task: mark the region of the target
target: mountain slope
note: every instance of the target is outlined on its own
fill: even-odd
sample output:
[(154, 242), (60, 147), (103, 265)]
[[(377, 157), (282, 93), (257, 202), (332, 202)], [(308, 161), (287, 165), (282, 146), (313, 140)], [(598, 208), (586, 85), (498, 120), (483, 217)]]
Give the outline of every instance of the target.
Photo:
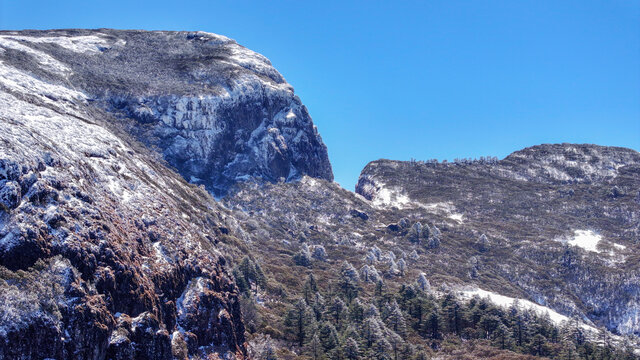
[[(479, 267), (484, 267), (493, 275), (497, 274), (524, 290), (538, 303), (548, 304), (562, 312), (588, 318), (618, 333), (640, 333), (638, 317), (640, 298), (640, 282), (637, 276), (638, 262), (635, 249), (640, 238), (640, 154), (629, 149), (585, 145), (560, 144), (537, 146), (519, 151), (500, 161), (460, 161), (456, 163), (377, 161), (370, 163), (362, 172), (356, 191), (374, 202), (392, 204), (409, 209), (455, 208), (454, 228), (468, 232), (472, 246), (480, 234), (485, 234), (491, 241), (490, 250), (476, 255)], [(483, 282), (482, 270), (475, 281)], [(516, 260), (507, 266), (508, 259)]]
[(155, 149), (190, 182), (204, 185), (215, 194), (223, 194), (228, 187), (240, 179), (255, 177), (268, 181), (292, 180), (306, 174), (332, 181), (333, 176), (326, 149), (305, 107), (281, 75), (274, 69), (266, 58), (243, 47), (223, 36), (200, 32), (164, 32), (102, 30), (72, 30), (0, 32), (0, 61), (16, 70), (27, 72), (47, 83), (70, 87), (84, 93), (91, 104), (115, 114), (122, 127), (146, 145)]

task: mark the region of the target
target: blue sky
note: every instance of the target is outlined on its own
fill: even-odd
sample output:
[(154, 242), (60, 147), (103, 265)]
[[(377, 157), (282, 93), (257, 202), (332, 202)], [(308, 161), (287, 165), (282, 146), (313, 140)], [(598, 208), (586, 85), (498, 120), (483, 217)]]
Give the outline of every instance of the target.
[(379, 158), (402, 159), (452, 159), (457, 157), (504, 156), (515, 150), (540, 143), (569, 142), (622, 146), (640, 150), (640, 0), (584, 1), (326, 1), (318, 2), (296, 1), (56, 1), (0, 0), (0, 29), (95, 28), (99, 27), (174, 30), (200, 30), (223, 34), (268, 57), (293, 86), (308, 108), (327, 146), (337, 182), (352, 191), (360, 171), (368, 162)]

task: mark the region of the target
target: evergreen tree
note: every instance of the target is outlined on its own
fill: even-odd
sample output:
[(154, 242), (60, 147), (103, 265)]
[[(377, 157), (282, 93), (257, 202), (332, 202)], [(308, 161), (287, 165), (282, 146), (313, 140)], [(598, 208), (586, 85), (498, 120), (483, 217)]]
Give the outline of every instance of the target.
[(320, 245), (316, 245), (313, 249), (312, 257), (317, 260), (323, 262), (327, 261), (327, 254), (325, 249), (324, 246)]
[(399, 272), (400, 275), (403, 276), (405, 275), (407, 268), (406, 262), (402, 257), (397, 263), (397, 268)]
[(486, 235), (483, 232), (479, 238), (477, 243), (478, 247), (478, 249), (482, 252), (488, 251), (489, 249), (489, 242)]
[(326, 309), (326, 303), (323, 296), (318, 292), (316, 292), (311, 301), (311, 306), (314, 312), (317, 321), (321, 320), (324, 313), (325, 313)]
[(318, 335), (319, 334), (314, 334), (310, 341), (308, 343), (306, 347), (306, 351), (313, 360), (318, 360), (322, 359), (324, 352), (323, 348), (322, 343)]
[(338, 346), (338, 336), (336, 328), (332, 324), (328, 322), (324, 322), (320, 327), (318, 331), (318, 334), (323, 347), (324, 351), (327, 352), (332, 350)]
[(425, 273), (421, 272), (416, 282), (420, 290), (426, 292), (430, 291), (430, 284), (427, 278)]
[(303, 299), (299, 299), (289, 310), (285, 319), (285, 325), (290, 333), (293, 335), (300, 347), (304, 345), (305, 341), (310, 340), (315, 329), (316, 324), (314, 312), (308, 304)]
[(355, 298), (351, 303), (349, 307), (349, 317), (352, 323), (360, 324), (364, 319), (364, 315), (365, 309), (364, 305), (360, 300), (359, 298)]
[(375, 341), (372, 345), (373, 354), (375, 359), (380, 360), (391, 360), (390, 352), (391, 346), (389, 342), (384, 337), (380, 337), (379, 339)]
[(435, 249), (440, 247), (441, 242), (440, 238), (441, 234), (437, 227), (435, 225), (432, 230), (432, 232), (427, 243), (427, 248), (430, 249)]
[(395, 332), (403, 336), (406, 335), (406, 324), (403, 313), (395, 300), (393, 300), (390, 306), (389, 314), (386, 319), (388, 326)]
[(358, 286), (359, 278), (358, 272), (353, 266), (353, 265), (346, 261), (344, 261), (341, 266), (339, 278), (338, 283), (339, 288), (344, 296), (345, 296), (348, 302), (357, 296), (359, 289), (359, 284)]
[(232, 271), (240, 291), (248, 293), (252, 288), (252, 284), (255, 285), (255, 293), (256, 295), (260, 287), (266, 287), (266, 277), (263, 272), (261, 267), (247, 256), (246, 255), (237, 267)]
[(383, 337), (382, 327), (381, 321), (378, 317), (372, 316), (365, 319), (363, 323), (361, 336), (366, 343), (367, 348), (372, 346), (372, 345)]
[(391, 332), (386, 338), (387, 341), (390, 346), (392, 357), (393, 360), (397, 360), (404, 359), (400, 357), (400, 356), (403, 346), (405, 343), (401, 336), (394, 332)]
[(303, 292), (304, 298), (307, 302), (308, 303), (310, 302), (312, 298), (318, 291), (317, 281), (316, 280), (314, 274), (310, 272), (303, 286)]
[(293, 257), (293, 259), (296, 265), (307, 267), (311, 266), (311, 260), (312, 256), (308, 246), (305, 242), (305, 244), (303, 244), (301, 248)]
[(426, 321), (424, 323), (422, 332), (430, 339), (440, 339), (441, 335), (441, 320), (439, 312), (435, 308), (427, 317)]
[(342, 355), (348, 360), (359, 360), (360, 358), (360, 352), (359, 347), (357, 343), (353, 338), (350, 337), (345, 340), (344, 346), (343, 344), (342, 349)]
[(458, 335), (460, 334), (462, 322), (462, 313), (460, 304), (456, 298), (450, 293), (445, 295), (441, 305), (443, 313), (442, 315), (448, 331)]
[(412, 225), (407, 234), (407, 240), (408, 240), (413, 243), (420, 244), (420, 243), (422, 239), (422, 224), (419, 222), (417, 222)]
[(338, 297), (336, 297), (329, 306), (328, 313), (329, 317), (336, 327), (340, 328), (342, 320), (346, 314), (347, 307), (343, 300)]

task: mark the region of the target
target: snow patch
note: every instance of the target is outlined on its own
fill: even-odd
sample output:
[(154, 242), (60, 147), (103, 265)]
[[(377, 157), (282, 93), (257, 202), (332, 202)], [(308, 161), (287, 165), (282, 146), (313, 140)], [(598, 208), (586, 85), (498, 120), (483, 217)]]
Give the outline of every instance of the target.
[(65, 36), (43, 37), (19, 36), (5, 36), (5, 38), (18, 41), (23, 41), (35, 43), (46, 43), (55, 44), (71, 51), (81, 53), (86, 53), (90, 52), (95, 53), (99, 53), (103, 49), (107, 48), (108, 44), (107, 40), (101, 37), (93, 35), (88, 36), (81, 36), (71, 37)]
[(400, 189), (396, 188), (385, 187), (385, 184), (379, 183), (380, 188), (375, 195), (372, 201), (375, 206), (380, 207), (394, 206), (401, 209), (405, 207), (411, 203), (410, 199), (407, 195), (402, 193)]
[(624, 245), (618, 244), (616, 243), (612, 243), (613, 247), (617, 250), (622, 251), (626, 249), (626, 246)]
[(456, 212), (456, 206), (451, 202), (440, 202), (438, 203), (433, 203), (425, 204), (419, 203), (420, 206), (428, 211), (435, 213), (438, 213), (447, 217), (459, 223), (463, 222), (463, 214)]
[(590, 230), (575, 230), (573, 238), (567, 240), (567, 243), (572, 246), (576, 246), (582, 248), (587, 251), (599, 253), (601, 251), (597, 249), (598, 243), (602, 240), (602, 236)]
[[(475, 296), (478, 296), (482, 298), (486, 298), (493, 303), (502, 307), (511, 307), (517, 300), (517, 304), (520, 309), (532, 310), (541, 315), (548, 314), (548, 315), (552, 322), (558, 325), (565, 321), (569, 321), (570, 318), (555, 311), (545, 306), (540, 305), (525, 299), (515, 298), (510, 297), (484, 290), (479, 288), (467, 290), (462, 290), (462, 297), (469, 299)], [(581, 327), (586, 330), (597, 332), (597, 329), (584, 323), (580, 323)]]
[(6, 36), (0, 36), (0, 47), (8, 48), (26, 53), (36, 59), (45, 69), (54, 73), (58, 73), (67, 74), (71, 73), (71, 69), (61, 62), (46, 53), (36, 50), (23, 44), (19, 41)]

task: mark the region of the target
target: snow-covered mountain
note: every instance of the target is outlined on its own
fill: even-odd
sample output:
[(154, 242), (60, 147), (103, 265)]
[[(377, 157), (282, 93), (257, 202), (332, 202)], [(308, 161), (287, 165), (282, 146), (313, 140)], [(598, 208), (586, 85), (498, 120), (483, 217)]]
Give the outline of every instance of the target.
[(176, 169), (191, 183), (202, 184), (215, 194), (222, 194), (235, 182), (251, 177), (267, 181), (294, 180), (305, 174), (332, 181), (333, 175), (325, 146), (305, 107), (290, 86), (265, 57), (238, 45), (235, 41), (223, 36), (201, 32), (160, 32), (97, 30), (59, 30), (52, 31), (0, 32), (1, 60), (10, 71), (26, 73), (49, 84), (80, 92), (85, 101), (114, 115), (118, 123), (141, 142), (159, 151), (167, 162)]
[(3, 267), (0, 296), (0, 358), (81, 358), (86, 359), (119, 358), (171, 358), (172, 349), (183, 347), (193, 353), (199, 346), (216, 346), (218, 351), (242, 354), (244, 350), (244, 333), (234, 285), (224, 272), (224, 260), (214, 247), (218, 237), (215, 201), (203, 190), (188, 184), (152, 153), (114, 126), (115, 118), (93, 104), (89, 94), (70, 83), (75, 76), (72, 57), (52, 56), (37, 46), (89, 56), (121, 44), (118, 39), (104, 40), (98, 32), (88, 36), (61, 37), (56, 33), (49, 37), (0, 36), (0, 145), (0, 263)]

